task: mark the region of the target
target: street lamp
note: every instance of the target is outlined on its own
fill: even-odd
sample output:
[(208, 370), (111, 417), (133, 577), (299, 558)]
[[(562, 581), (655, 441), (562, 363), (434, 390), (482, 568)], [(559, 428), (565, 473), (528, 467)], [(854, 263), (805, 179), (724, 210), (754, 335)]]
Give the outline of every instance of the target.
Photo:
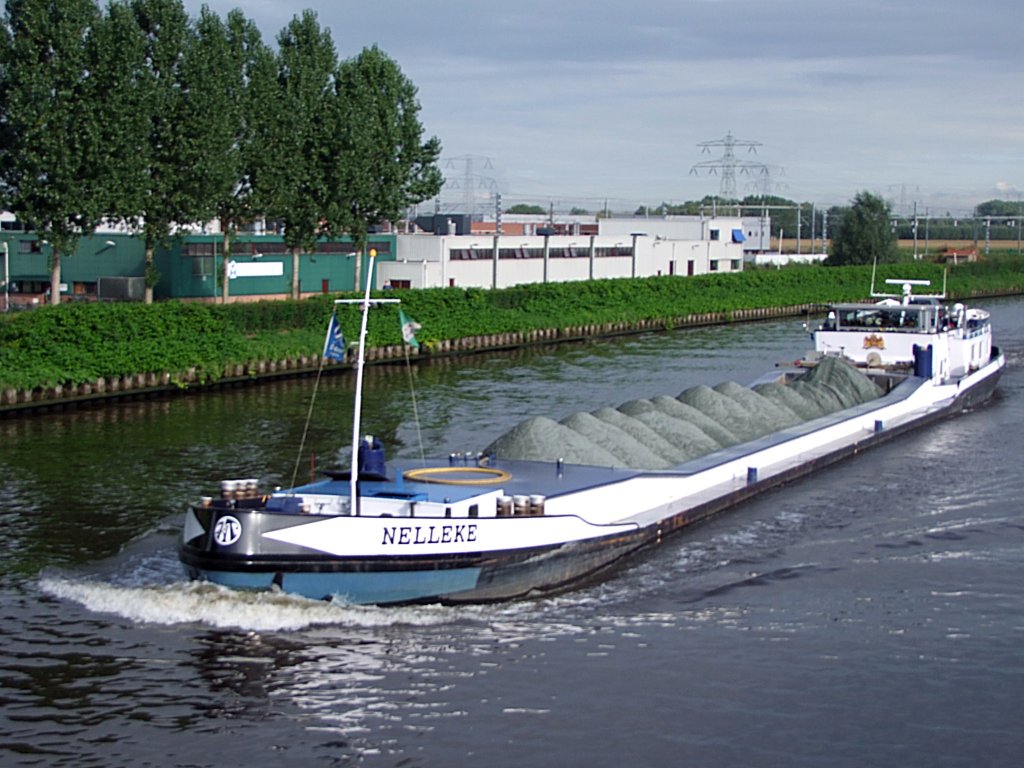
[(9, 255), (8, 244), (5, 240), (1, 245), (2, 245), (4, 259), (4, 278), (3, 282), (4, 292), (4, 312), (9, 312)]
[(648, 233), (642, 232), (631, 232), (632, 244), (631, 273), (631, 277), (634, 278), (637, 276), (637, 252), (636, 254), (637, 240), (640, 237), (646, 237)]

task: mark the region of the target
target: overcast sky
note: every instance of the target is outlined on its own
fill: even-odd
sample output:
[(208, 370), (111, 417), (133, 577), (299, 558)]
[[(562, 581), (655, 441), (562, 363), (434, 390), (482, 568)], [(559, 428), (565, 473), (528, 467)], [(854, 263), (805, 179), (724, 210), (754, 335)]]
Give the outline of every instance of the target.
[[(769, 171), (736, 169), (736, 188), (740, 196), (770, 188), (775, 195), (826, 205), (847, 202), (861, 189), (881, 193), (899, 209), (959, 213), (988, 198), (1018, 199), (1024, 192), (1024, 54), (1020, 0), (644, 0), (593, 2), (558, 0), (487, 3), (462, 0), (206, 0), (222, 16), (236, 6), (257, 22), (269, 44), (293, 16), (310, 7), (331, 31), (340, 56), (347, 58), (375, 43), (391, 56), (419, 89), (424, 129), (442, 140), (449, 198), (498, 186), (506, 203), (523, 202), (599, 208), (607, 198), (612, 208), (695, 199), (720, 191), (721, 172), (692, 167), (723, 158), (724, 147), (698, 145), (731, 136), (760, 146), (735, 145), (736, 160), (764, 164)], [(186, 7), (194, 17), (203, 3), (186, 0)]]

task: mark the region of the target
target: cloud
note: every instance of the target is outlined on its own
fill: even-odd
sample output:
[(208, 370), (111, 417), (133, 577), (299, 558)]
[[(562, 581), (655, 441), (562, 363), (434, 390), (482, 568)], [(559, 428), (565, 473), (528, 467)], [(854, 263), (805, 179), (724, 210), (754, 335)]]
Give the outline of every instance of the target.
[[(1016, 188), (1024, 184), (1024, 106), (1019, 96), (1024, 49), (1017, 40), (1018, 0), (863, 1), (854, 3), (801, 0), (644, 0), (607, 4), (526, 0), (498, 8), (464, 0), (379, 0), (375, 3), (316, 0), (207, 0), (222, 15), (237, 5), (259, 24), (269, 42), (301, 8), (312, 7), (332, 33), (341, 56), (351, 56), (367, 45), (380, 44), (419, 88), (424, 126), (444, 142), (446, 156), (481, 155), (502, 169), (507, 194), (628, 198), (642, 202), (687, 199), (717, 192), (717, 178), (690, 175), (690, 167), (703, 159), (696, 144), (732, 134), (762, 143), (756, 159), (785, 171), (789, 197), (843, 202), (861, 190), (909, 184), (926, 196), (946, 190), (962, 198), (990, 194), (996, 178)], [(189, 12), (197, 14), (200, 0), (188, 0)]]

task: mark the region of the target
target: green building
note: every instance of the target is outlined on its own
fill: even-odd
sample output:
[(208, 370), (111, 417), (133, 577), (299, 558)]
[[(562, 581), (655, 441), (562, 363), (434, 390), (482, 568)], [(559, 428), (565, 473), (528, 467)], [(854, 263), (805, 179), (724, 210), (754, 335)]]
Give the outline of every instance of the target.
[[(145, 282), (144, 242), (135, 235), (107, 232), (81, 238), (74, 254), (61, 254), (62, 299), (66, 300), (142, 300)], [(224, 269), (223, 240), (221, 234), (201, 235), (182, 236), (156, 251), (154, 260), (159, 279), (154, 288), (154, 298), (207, 301), (221, 300)], [(228, 262), (228, 299), (238, 301), (289, 298), (291, 289), (293, 259), (280, 235), (239, 234), (233, 240)], [(7, 246), (11, 306), (24, 306), (45, 303), (50, 289), (51, 247), (31, 232), (5, 229), (0, 235), (0, 243)], [(357, 254), (350, 238), (320, 240), (314, 252), (301, 254), (299, 261), (300, 290), (303, 295), (354, 290), (356, 259), (360, 258), (363, 287), (367, 271), (366, 254)], [(372, 235), (368, 244), (383, 261), (395, 259), (396, 240), (393, 234)]]

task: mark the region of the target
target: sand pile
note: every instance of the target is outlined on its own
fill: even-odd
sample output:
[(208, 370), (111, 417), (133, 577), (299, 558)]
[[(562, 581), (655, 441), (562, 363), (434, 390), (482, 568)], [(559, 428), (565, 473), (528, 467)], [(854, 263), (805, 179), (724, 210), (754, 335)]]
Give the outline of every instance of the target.
[(506, 459), (546, 461), (561, 459), (570, 464), (660, 470), (738, 443), (749, 441), (787, 427), (869, 401), (883, 394), (880, 389), (857, 369), (838, 358), (826, 357), (799, 380), (789, 383), (760, 384), (751, 389), (729, 381), (714, 388), (698, 386), (685, 390), (676, 398), (664, 396), (627, 402), (615, 409), (607, 408), (573, 414), (560, 422), (541, 417), (528, 418), (490, 445), (484, 453)]

